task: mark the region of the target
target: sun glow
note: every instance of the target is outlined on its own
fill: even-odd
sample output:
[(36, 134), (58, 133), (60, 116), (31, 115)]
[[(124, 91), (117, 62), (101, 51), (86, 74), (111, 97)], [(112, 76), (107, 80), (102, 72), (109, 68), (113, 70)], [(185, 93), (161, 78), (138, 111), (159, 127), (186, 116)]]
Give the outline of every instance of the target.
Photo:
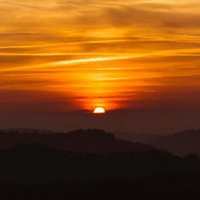
[(105, 109), (102, 107), (98, 107), (94, 109), (93, 113), (96, 114), (104, 114), (105, 113)]

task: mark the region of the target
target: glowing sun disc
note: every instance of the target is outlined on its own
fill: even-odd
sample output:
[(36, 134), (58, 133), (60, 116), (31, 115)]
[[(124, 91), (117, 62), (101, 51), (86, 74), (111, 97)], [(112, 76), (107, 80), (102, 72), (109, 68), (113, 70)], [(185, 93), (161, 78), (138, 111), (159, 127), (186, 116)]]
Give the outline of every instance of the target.
[(105, 113), (105, 109), (102, 107), (98, 107), (94, 109), (93, 113), (96, 114), (104, 114)]

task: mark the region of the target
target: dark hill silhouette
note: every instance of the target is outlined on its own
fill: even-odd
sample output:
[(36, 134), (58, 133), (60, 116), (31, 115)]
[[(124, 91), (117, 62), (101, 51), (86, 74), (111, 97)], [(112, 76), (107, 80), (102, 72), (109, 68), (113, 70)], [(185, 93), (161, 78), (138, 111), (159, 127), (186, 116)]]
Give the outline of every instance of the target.
[[(59, 133), (37, 130), (25, 130), (8, 130), (0, 131), (0, 144), (2, 148), (0, 151), (0, 187), (1, 199), (29, 200), (34, 199), (96, 199), (196, 199), (200, 198), (200, 158), (195, 155), (188, 155), (184, 157), (176, 156), (168, 152), (162, 150), (154, 149), (151, 146), (128, 142), (116, 139), (113, 135), (100, 130), (78, 130), (67, 133)], [(179, 138), (184, 136), (185, 140), (196, 140), (196, 146), (199, 140), (199, 131), (188, 131), (165, 137), (160, 137), (158, 142), (167, 138), (176, 138), (176, 142), (181, 142)], [(84, 154), (82, 153), (98, 153), (98, 155)], [(67, 150), (72, 150), (77, 153), (72, 153)], [(104, 154), (109, 152), (109, 156)]]
[(190, 130), (179, 132), (176, 133), (171, 135), (165, 136), (160, 136), (151, 140), (149, 140), (149, 143), (156, 147), (170, 152), (177, 155), (185, 155), (191, 153), (200, 155), (200, 129), (196, 129), (198, 130)]
[(159, 176), (177, 175), (178, 176), (200, 176), (200, 159), (194, 155), (189, 155), (183, 158), (176, 156), (164, 151), (156, 150), (151, 150), (143, 152), (113, 153), (108, 155), (74, 154), (67, 151), (59, 151), (53, 148), (38, 144), (29, 144), (27, 145), (18, 145), (14, 147), (0, 150), (0, 183), (33, 184), (51, 183), (63, 181), (67, 183), (78, 182), (82, 182), (86, 183), (91, 182), (99, 182), (107, 180), (120, 181), (134, 181)]
[(38, 130), (24, 129), (11, 129), (7, 130), (0, 130), (0, 148), (5, 148), (12, 147), (19, 144), (28, 144), (37, 143), (47, 145), (55, 148), (58, 150), (64, 150), (71, 151), (75, 153), (81, 153), (102, 154), (106, 154), (116, 152), (123, 152), (140, 151), (138, 152), (147, 151), (154, 148), (150, 145), (147, 145), (138, 143), (134, 143), (122, 140), (116, 139), (114, 135), (105, 132), (101, 130), (94, 130), (90, 129), (86, 130), (77, 130), (66, 133), (56, 132), (51, 132)]
[[(98, 130), (79, 130), (71, 132), (67, 134), (61, 133), (43, 134), (36, 131), (24, 132), (20, 131), (20, 133), (7, 131), (7, 133), (0, 133), (1, 137), (5, 136), (8, 138), (16, 137), (10, 144), (12, 146), (23, 139), (27, 144), (20, 145), (16, 145), (12, 148), (0, 149), (0, 191), (2, 199), (30, 200), (33, 199), (93, 199), (194, 199), (200, 196), (200, 160), (198, 156), (194, 155), (190, 155), (183, 157), (175, 156), (168, 152), (154, 149), (140, 152), (135, 152), (111, 153), (107, 155), (76, 154), (66, 151), (57, 150), (43, 144), (31, 144), (31, 136), (36, 141), (42, 140), (49, 143), (50, 140), (54, 144), (60, 144), (62, 139), (67, 137), (69, 142), (76, 140), (79, 141), (77, 145), (83, 144), (85, 145), (95, 141), (99, 149), (103, 142), (107, 141), (106, 147), (114, 141), (113, 150), (115, 145), (119, 148), (125, 147), (120, 144), (125, 145), (124, 141), (118, 140), (112, 135)], [(127, 144), (135, 145), (132, 142)], [(191, 198), (194, 193), (195, 198)], [(38, 136), (37, 140), (34, 135)], [(91, 147), (93, 151), (95, 147)], [(85, 146), (80, 147), (85, 149)]]
[(60, 181), (69, 182), (92, 182), (109, 180), (121, 180), (132, 181), (142, 179), (145, 177), (158, 176), (164, 176), (168, 174), (175, 174), (179, 175), (186, 174), (192, 175), (193, 174), (200, 175), (200, 159), (196, 156), (189, 156), (182, 158), (173, 155), (167, 152), (158, 150), (151, 150), (143, 152), (115, 153), (107, 155), (75, 154), (65, 151), (59, 151), (53, 148), (38, 144), (30, 144), (28, 145), (18, 145), (14, 147), (0, 150), (0, 182), (10, 182), (26, 184), (35, 183), (35, 184), (42, 183), (48, 183)]

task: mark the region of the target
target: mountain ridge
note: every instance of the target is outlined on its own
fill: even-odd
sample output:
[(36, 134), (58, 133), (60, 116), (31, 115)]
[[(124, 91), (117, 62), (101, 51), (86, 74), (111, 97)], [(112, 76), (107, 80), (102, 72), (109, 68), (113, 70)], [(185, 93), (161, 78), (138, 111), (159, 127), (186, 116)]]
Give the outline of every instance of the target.
[(96, 129), (88, 129), (86, 130), (82, 129), (78, 129), (73, 131), (67, 132), (54, 132), (50, 131), (48, 135), (48, 131), (37, 130), (33, 130), (29, 129), (28, 131), (25, 129), (8, 129), (4, 131), (0, 129), (0, 148), (5, 148), (12, 147), (19, 144), (25, 144), (38, 143), (50, 146), (55, 148), (59, 150), (66, 150), (71, 151), (75, 153), (81, 153), (88, 154), (86, 153), (97, 154), (107, 154), (117, 152), (145, 151), (149, 150), (154, 149), (153, 146), (139, 143), (135, 143), (128, 141), (118, 139), (113, 135), (102, 130)]

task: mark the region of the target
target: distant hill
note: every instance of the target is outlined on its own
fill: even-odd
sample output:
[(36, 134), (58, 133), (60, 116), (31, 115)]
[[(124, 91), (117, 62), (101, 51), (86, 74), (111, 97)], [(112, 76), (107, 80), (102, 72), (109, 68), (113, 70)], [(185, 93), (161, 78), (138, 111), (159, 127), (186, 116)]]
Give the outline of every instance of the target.
[(200, 129), (196, 129), (198, 130), (190, 130), (179, 132), (176, 133), (171, 135), (165, 136), (158, 136), (160, 137), (150, 139), (148, 142), (150, 144), (157, 148), (165, 150), (177, 155), (185, 155), (191, 153), (200, 155)]
[(59, 150), (64, 150), (71, 151), (75, 153), (81, 153), (86, 154), (84, 153), (99, 154), (106, 154), (116, 152), (126, 152), (137, 151), (141, 152), (146, 151), (153, 149), (152, 145), (147, 145), (139, 143), (135, 143), (118, 139), (116, 139), (114, 135), (105, 132), (101, 130), (77, 130), (66, 133), (58, 132), (51, 132), (39, 130), (25, 129), (10, 129), (6, 130), (0, 130), (0, 148), (6, 148), (15, 146), (19, 144), (28, 144), (37, 143), (47, 145), (55, 148)]
[(159, 135), (158, 134), (150, 133), (144, 133), (138, 132), (140, 133), (124, 132), (113, 132), (114, 135), (118, 138), (124, 140), (126, 140), (134, 142), (142, 143), (147, 144), (154, 139), (158, 138)]

